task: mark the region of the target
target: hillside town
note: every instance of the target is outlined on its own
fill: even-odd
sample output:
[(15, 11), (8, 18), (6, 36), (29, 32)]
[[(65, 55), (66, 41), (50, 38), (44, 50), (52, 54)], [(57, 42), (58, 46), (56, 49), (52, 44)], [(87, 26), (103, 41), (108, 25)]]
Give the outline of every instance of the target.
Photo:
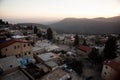
[(11, 24), (8, 22), (1, 19), (0, 20), (0, 80), (120, 80), (120, 34), (113, 34), (109, 33), (103, 34), (71, 34), (59, 33), (55, 31), (52, 27), (43, 28), (42, 26), (33, 25), (29, 25)]

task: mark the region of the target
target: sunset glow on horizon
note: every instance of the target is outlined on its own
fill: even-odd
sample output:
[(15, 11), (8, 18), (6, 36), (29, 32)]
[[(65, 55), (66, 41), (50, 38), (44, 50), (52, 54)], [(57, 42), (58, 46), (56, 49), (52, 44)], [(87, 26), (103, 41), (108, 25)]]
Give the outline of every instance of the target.
[(32, 21), (37, 22), (37, 20), (49, 21), (52, 20), (57, 20), (70, 17), (77, 18), (87, 18), (104, 17), (111, 17), (120, 15), (120, 0), (0, 0), (0, 18), (2, 18), (6, 20), (8, 20), (12, 22), (20, 22), (19, 19), (22, 19), (22, 21), (30, 19), (29, 21)]

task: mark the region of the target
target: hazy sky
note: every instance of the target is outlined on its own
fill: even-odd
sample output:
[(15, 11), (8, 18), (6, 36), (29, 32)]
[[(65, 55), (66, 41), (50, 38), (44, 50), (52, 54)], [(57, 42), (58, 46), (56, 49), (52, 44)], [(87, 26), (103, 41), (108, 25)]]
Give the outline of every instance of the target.
[(45, 22), (52, 20), (50, 21), (62, 19), (67, 17), (84, 18), (104, 17), (109, 17), (116, 16), (120, 15), (120, 0), (0, 0), (0, 18), (2, 18), (6, 20), (8, 20), (12, 22), (31, 22), (29, 21), (38, 22)]

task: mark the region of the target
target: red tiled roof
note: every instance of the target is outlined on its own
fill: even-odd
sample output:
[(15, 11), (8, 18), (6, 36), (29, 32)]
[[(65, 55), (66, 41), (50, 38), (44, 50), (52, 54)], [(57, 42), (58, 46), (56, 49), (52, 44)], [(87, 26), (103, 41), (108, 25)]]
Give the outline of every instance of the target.
[(120, 73), (120, 62), (117, 62), (113, 60), (109, 61), (104, 61), (103, 65), (104, 64), (109, 66)]
[(0, 44), (0, 49), (1, 49), (10, 45), (17, 42), (22, 43), (31, 43), (28, 41), (22, 40), (12, 39), (10, 40), (9, 40)]
[(85, 52), (89, 52), (93, 49), (89, 47), (87, 47), (89, 46), (80, 45), (78, 48), (83, 51)]

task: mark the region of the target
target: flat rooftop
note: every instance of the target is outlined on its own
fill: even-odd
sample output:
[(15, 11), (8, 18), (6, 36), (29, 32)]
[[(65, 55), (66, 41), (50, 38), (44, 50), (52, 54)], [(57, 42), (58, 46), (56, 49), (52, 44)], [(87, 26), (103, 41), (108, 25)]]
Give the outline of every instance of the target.
[(15, 56), (12, 56), (8, 57), (0, 59), (0, 66), (3, 70), (4, 71), (14, 68), (20, 66), (19, 62), (18, 62), (16, 57)]
[(39, 55), (37, 56), (40, 58), (44, 61), (48, 61), (53, 59), (54, 58), (54, 54), (50, 52), (51, 53), (47, 53)]
[(59, 65), (53, 61), (48, 61), (46, 62), (45, 63), (45, 64), (52, 68), (56, 67), (57, 66)]
[(13, 72), (4, 76), (1, 77), (1, 80), (29, 80), (29, 78), (22, 72), (18, 70), (18, 71)]

